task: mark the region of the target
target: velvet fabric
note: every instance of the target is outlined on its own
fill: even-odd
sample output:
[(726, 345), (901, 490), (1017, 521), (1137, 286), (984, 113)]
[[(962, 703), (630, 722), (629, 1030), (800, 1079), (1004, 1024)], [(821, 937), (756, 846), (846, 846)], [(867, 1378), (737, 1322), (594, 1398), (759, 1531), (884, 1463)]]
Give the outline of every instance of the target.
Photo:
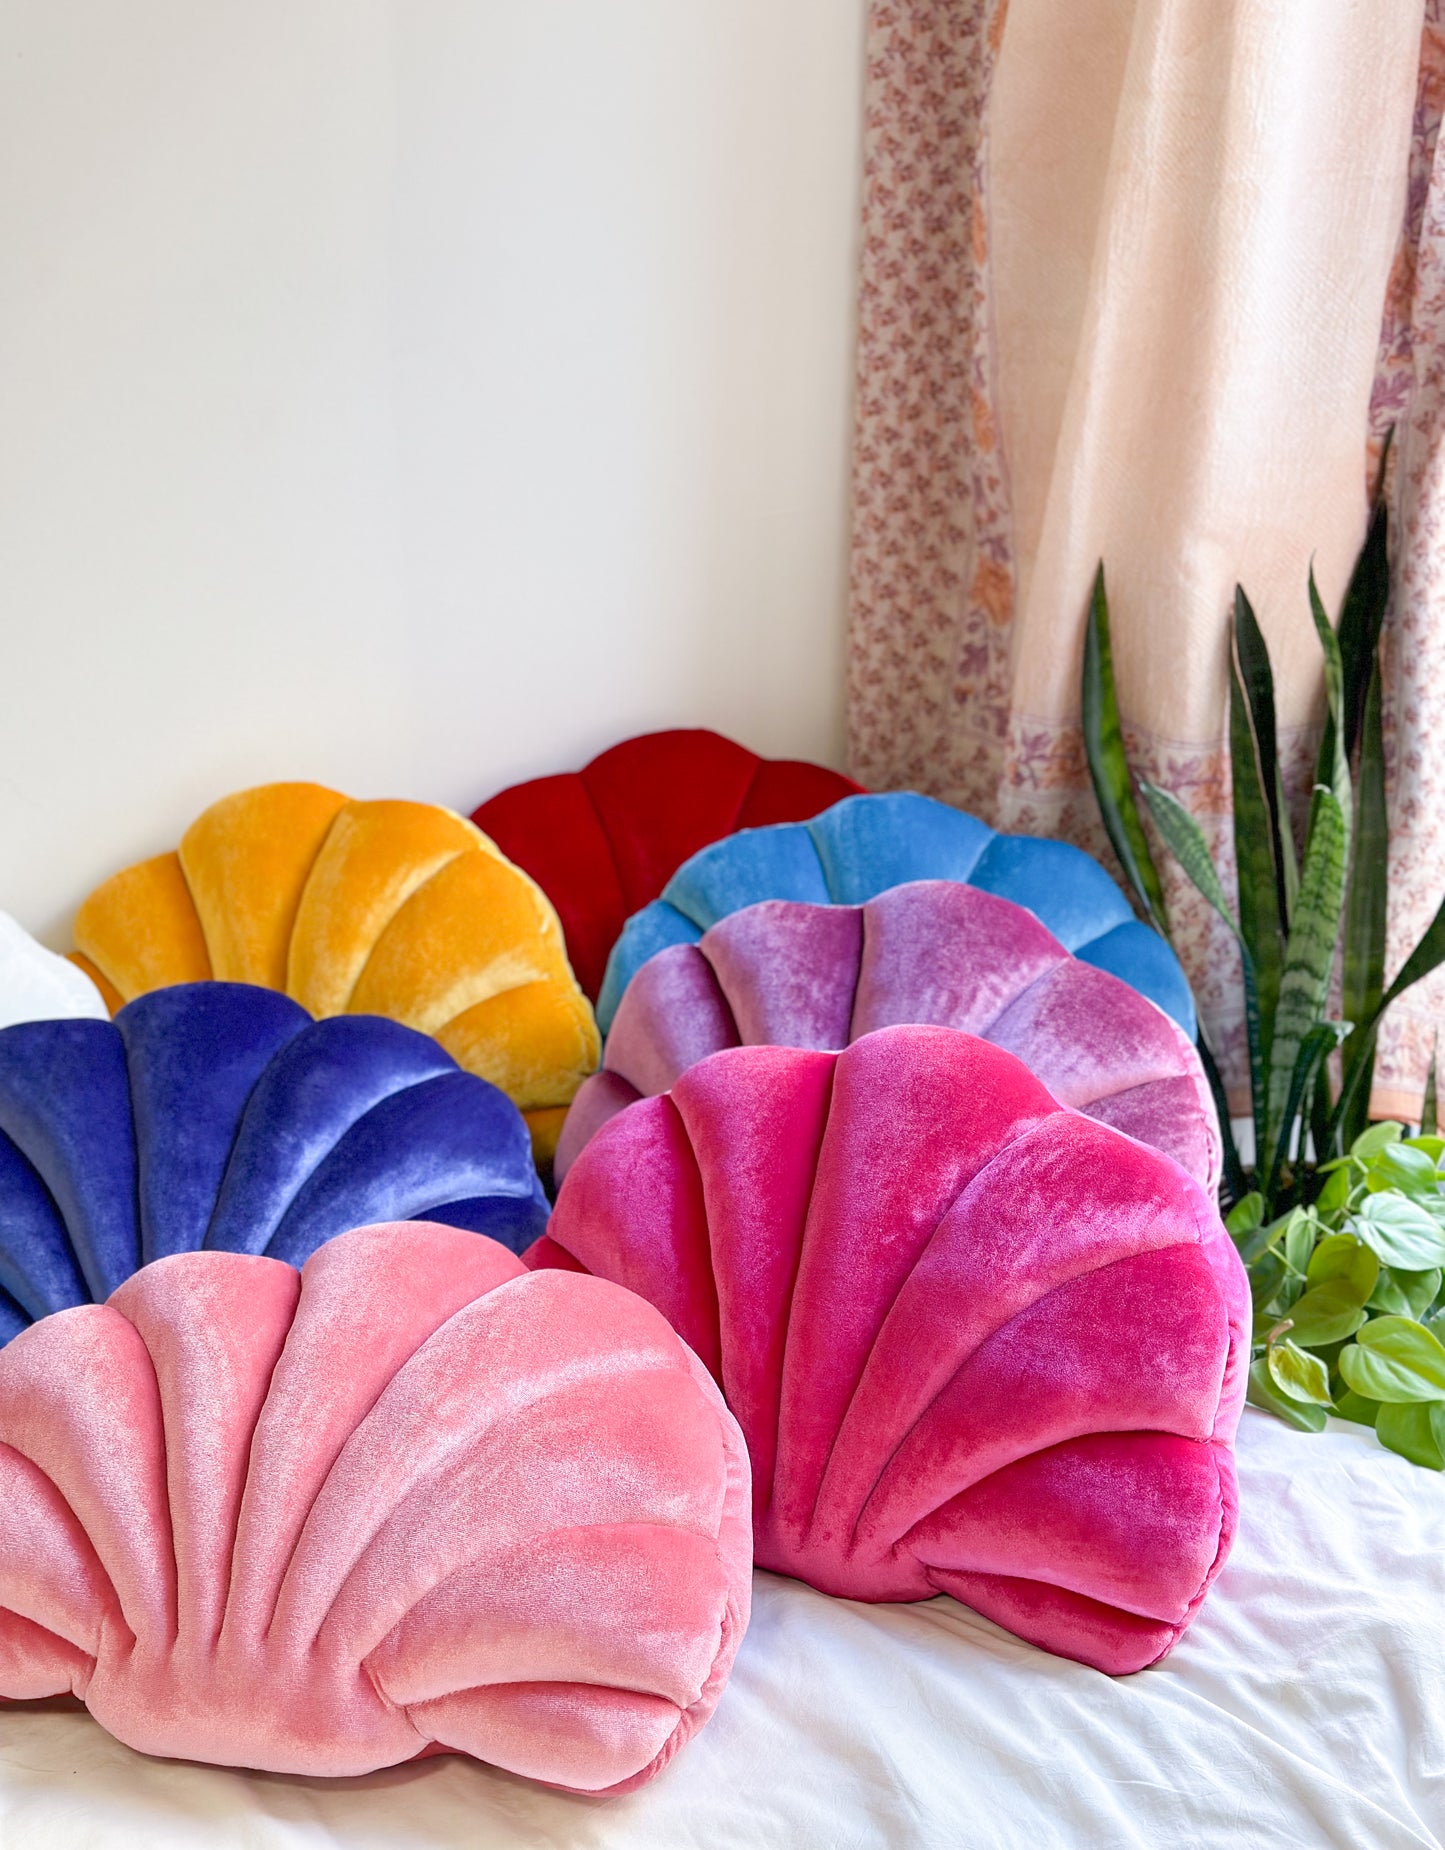
[(526, 1126), (504, 1094), (460, 1068), (434, 1040), (382, 1018), (350, 1016), (314, 1023), (298, 1003), (263, 987), (214, 982), (159, 989), (126, 1006), (115, 1021), (50, 1020), (0, 1030), (0, 1342), (40, 1318), (70, 1306), (106, 1300), (141, 1264), (200, 1248), (271, 1256), (299, 1265), (322, 1241), (364, 1222), (424, 1217), (490, 1235), (519, 1252), (546, 1226), (547, 1204), (532, 1163)]
[(59, 956), (42, 946), (10, 915), (0, 911), (0, 1028), (31, 1020), (70, 1017), (108, 1018), (108, 1008), (94, 981), (68, 959)]
[(568, 1114), (556, 1155), (559, 1181), (602, 1122), (640, 1096), (666, 1092), (689, 1065), (727, 1046), (765, 1043), (835, 1050), (880, 1027), (912, 1022), (959, 1028), (1004, 1047), (1021, 1058), (1060, 1102), (1117, 1127), (1172, 1156), (1212, 1195), (1218, 1185), (1223, 1152), (1214, 1105), (1197, 1053), (1176, 1023), (1132, 988), (1107, 972), (1071, 956), (1029, 910), (971, 886), (942, 880), (901, 884), (856, 907), (772, 900), (729, 914), (693, 944), (670, 946), (642, 965), (623, 996), (606, 1043), (604, 1070), (584, 1083)]
[(468, 821), (441, 806), (400, 801), (358, 802), (318, 785), (288, 782), (238, 792), (214, 804), (193, 823), (176, 851), (126, 869), (100, 885), (80, 906), (75, 925), (77, 961), (98, 983), (113, 1009), (158, 987), (214, 978), (283, 990), (319, 1018), (351, 1013), (383, 1015), (435, 1037), (462, 1067), (500, 1087), (525, 1112), (540, 1159), (550, 1158), (567, 1104), (599, 1056), (598, 1035), (590, 1007), (573, 978), (556, 914), (542, 890)]
[(629, 918), (610, 956), (597, 1004), (598, 1023), (607, 1034), (629, 981), (648, 958), (670, 945), (696, 942), (706, 930), (735, 911), (767, 899), (857, 905), (901, 883), (940, 879), (970, 884), (1029, 908), (1071, 954), (1120, 978), (1161, 1007), (1192, 1040), (1196, 1030), (1193, 997), (1174, 952), (1158, 933), (1136, 920), (1120, 889), (1092, 857), (1063, 841), (997, 834), (975, 818), (921, 794), (904, 792), (850, 796), (809, 821), (743, 831), (700, 851), (678, 869), (658, 899)]
[(714, 1373), (746, 1437), (753, 1465), (755, 1561), (836, 1595), (872, 1601), (920, 1600), (943, 1590), (1042, 1648), (1121, 1674), (1162, 1657), (1190, 1622), (1230, 1549), (1237, 1511), (1232, 1443), (1244, 1394), (1250, 1300), (1242, 1264), (1204, 1191), (1166, 1156), (1060, 1105), (1014, 1055), (955, 1029), (902, 1025), (867, 1034), (840, 1053), (761, 1046), (720, 1051), (685, 1071), (668, 1094), (642, 1100), (601, 1129), (566, 1176), (547, 1235), (527, 1257), (533, 1267), (582, 1267), (648, 1296)]
[(739, 829), (789, 822), (812, 816), (860, 787), (837, 772), (806, 762), (765, 759), (713, 731), (698, 729), (651, 733), (623, 741), (575, 772), (540, 778), (504, 790), (474, 810), (472, 820), (541, 886), (557, 910), (576, 977), (588, 996), (596, 999), (611, 950), (629, 915), (656, 899), (678, 867), (700, 848)]
[(298, 1271), (269, 1257), (217, 1252), (176, 1254), (133, 1276), (105, 1304), (72, 1308), (23, 1333), (0, 1357), (0, 1696), (15, 1699), (74, 1692), (116, 1737), (145, 1753), (297, 1774), (356, 1775), (431, 1751), (460, 1750), (534, 1779), (586, 1792), (625, 1789), (652, 1776), (710, 1715), (749, 1616), (748, 1465), (740, 1435), (707, 1374), (651, 1306), (601, 1280), (530, 1273), (505, 1248), (447, 1227), (397, 1224), (361, 1228), (329, 1242)]

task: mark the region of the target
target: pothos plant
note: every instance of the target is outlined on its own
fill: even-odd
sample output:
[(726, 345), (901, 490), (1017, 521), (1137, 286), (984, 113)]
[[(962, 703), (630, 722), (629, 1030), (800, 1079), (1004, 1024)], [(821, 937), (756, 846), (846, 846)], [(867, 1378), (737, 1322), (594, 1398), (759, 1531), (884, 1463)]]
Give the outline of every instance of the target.
[(1435, 1062), (1431, 1061), (1419, 1137), (1398, 1123), (1369, 1124), (1369, 1107), (1380, 1021), (1395, 998), (1445, 960), (1445, 903), (1389, 985), (1384, 980), (1388, 847), (1379, 644), (1388, 595), (1388, 525), (1381, 465), (1366, 538), (1335, 625), (1330, 622), (1310, 572), (1308, 599), (1323, 658), (1327, 709), (1303, 839), (1296, 841), (1279, 762), (1271, 662), (1244, 589), (1236, 588), (1230, 628), (1229, 730), (1238, 909), (1232, 905), (1198, 823), (1174, 797), (1129, 770), (1118, 709), (1103, 565), (1097, 573), (1086, 630), (1082, 705), (1087, 757), (1105, 828), (1144, 917), (1170, 939), (1170, 916), (1136, 790), (1163, 844), (1238, 941), (1253, 1131), (1253, 1160), (1246, 1165), (1234, 1138), (1220, 1069), (1201, 1027), (1198, 1049), (1218, 1107), (1225, 1157), (1221, 1209), (1248, 1269), (1255, 1310), (1249, 1398), (1305, 1430), (1320, 1430), (1329, 1412), (1372, 1425), (1383, 1443), (1422, 1464), (1445, 1469), (1445, 1195), (1445, 1142), (1436, 1135)]

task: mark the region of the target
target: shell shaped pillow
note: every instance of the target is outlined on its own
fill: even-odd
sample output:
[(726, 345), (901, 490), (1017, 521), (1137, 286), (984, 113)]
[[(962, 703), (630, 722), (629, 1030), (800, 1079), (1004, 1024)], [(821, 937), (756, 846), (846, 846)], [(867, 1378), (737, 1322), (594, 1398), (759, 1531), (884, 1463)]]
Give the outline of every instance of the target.
[(725, 1050), (687, 1069), (669, 1094), (642, 1100), (601, 1129), (566, 1176), (549, 1229), (527, 1262), (599, 1273), (651, 1299), (717, 1377), (752, 1456), (756, 1564), (855, 1600), (914, 1601), (944, 1591), (1031, 1642), (1114, 1674), (1136, 1671), (1165, 1654), (1192, 1620), (1230, 1548), (1238, 1514), (1232, 1444), (1245, 1389), (1250, 1301), (1242, 1264), (1204, 1191), (1167, 1157), (1058, 1104), (1014, 1055), (953, 1029), (904, 1025), (868, 1034), (840, 1053), (761, 1046)]
[(1192, 993), (1175, 953), (1157, 932), (1137, 920), (1120, 889), (1094, 858), (1064, 841), (996, 833), (977, 819), (942, 802), (914, 793), (852, 795), (808, 822), (742, 831), (699, 852), (678, 869), (657, 900), (630, 917), (612, 952), (597, 1004), (598, 1023), (607, 1034), (629, 981), (647, 959), (671, 944), (695, 942), (724, 916), (769, 898), (856, 906), (896, 885), (923, 880), (964, 882), (1028, 908), (1071, 954), (1120, 978), (1165, 1010), (1192, 1041), (1197, 1031)]
[(32, 1321), (71, 1306), (105, 1300), (140, 1266), (170, 1254), (203, 1249), (268, 1255), (298, 1265), (322, 1242), (362, 1222), (426, 1217), (496, 1237), (519, 1251), (543, 1230), (547, 1211), (522, 1118), (500, 1091), (461, 1069), (435, 1041), (383, 1018), (350, 1016), (314, 1022), (298, 1004), (275, 992), (247, 985), (201, 983), (155, 991), (126, 1006), (114, 1021), (50, 1020), (0, 1030), (0, 1343)]
[(215, 1252), (175, 1255), (135, 1275), (105, 1304), (70, 1309), (24, 1333), (0, 1355), (0, 1697), (26, 1699), (74, 1692), (108, 1731), (141, 1752), (293, 1774), (357, 1775), (436, 1751), (461, 1751), (536, 1780), (586, 1792), (626, 1789), (652, 1776), (708, 1718), (725, 1682), (749, 1612), (748, 1473), (741, 1437), (707, 1374), (652, 1307), (601, 1280), (532, 1274), (496, 1243), (439, 1226), (373, 1226), (341, 1235), (297, 1270), (267, 1257)]
[(441, 806), (403, 801), (358, 802), (316, 784), (278, 783), (242, 791), (213, 804), (186, 831), (178, 850), (129, 867), (104, 882), (80, 906), (74, 927), (78, 962), (98, 983), (113, 1009), (160, 986), (210, 979), (257, 984), (287, 993), (318, 1018), (350, 1013), (382, 1015), (435, 1037), (459, 1065), (503, 1089), (527, 1116), (541, 1158), (549, 1158), (568, 1102), (597, 1063), (599, 1046), (593, 1013), (573, 978), (555, 911), (539, 887), (469, 822)]
[(30, 1020), (73, 1017), (107, 1020), (109, 1012), (96, 984), (70, 960), (59, 956), (42, 946), (10, 915), (0, 911), (0, 1029)]
[(560, 916), (572, 965), (587, 996), (597, 997), (610, 952), (629, 915), (656, 899), (678, 867), (699, 849), (735, 830), (807, 818), (860, 788), (852, 780), (824, 767), (800, 761), (769, 760), (710, 730), (660, 731), (625, 740), (595, 758), (580, 771), (541, 778), (505, 789), (474, 810), (472, 820), (544, 889)]
[(768, 900), (725, 916), (694, 944), (671, 945), (644, 963), (628, 986), (608, 1034), (603, 1071), (586, 1080), (569, 1112), (556, 1153), (559, 1180), (600, 1125), (637, 1098), (667, 1091), (690, 1064), (728, 1046), (765, 1043), (836, 1050), (878, 1028), (908, 1022), (954, 1027), (977, 1035), (1018, 1055), (1058, 1100), (1172, 1155), (1212, 1195), (1218, 1186), (1222, 1153), (1215, 1108), (1197, 1053), (1175, 1021), (1111, 973), (1071, 956), (1030, 911), (978, 888), (942, 880), (895, 886), (858, 907)]

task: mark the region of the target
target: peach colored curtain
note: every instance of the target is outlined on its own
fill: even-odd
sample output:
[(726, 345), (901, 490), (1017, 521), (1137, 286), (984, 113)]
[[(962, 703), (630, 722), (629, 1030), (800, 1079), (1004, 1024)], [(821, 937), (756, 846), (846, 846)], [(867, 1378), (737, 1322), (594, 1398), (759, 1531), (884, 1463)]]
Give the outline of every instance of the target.
[[(1295, 789), (1306, 787), (1323, 693), (1305, 586), (1311, 558), (1327, 604), (1336, 605), (1364, 530), (1369, 461), (1388, 422), (1401, 427), (1396, 484), (1399, 574), (1388, 644), (1393, 806), (1398, 841), (1391, 951), (1398, 962), (1445, 890), (1445, 613), (1445, 506), (1436, 452), (1445, 419), (1445, 188), (1432, 190), (1442, 76), (1436, 0), (1010, 0), (875, 0), (870, 12), (849, 686), (851, 769), (870, 786), (924, 788), (1008, 826), (1104, 845), (1080, 747), (1077, 697), (1084, 611), (1096, 561), (1107, 561), (1121, 702), (1135, 766), (1191, 806), (1230, 876), (1226, 616), (1236, 578), (1250, 591), (1273, 653), (1282, 737)], [(1205, 1017), (1236, 1081), (1243, 1075), (1236, 959), (1227, 933), (1171, 872), (1170, 906)], [(1418, 1090), (1439, 999), (1422, 990), (1383, 1043), (1378, 1103)]]

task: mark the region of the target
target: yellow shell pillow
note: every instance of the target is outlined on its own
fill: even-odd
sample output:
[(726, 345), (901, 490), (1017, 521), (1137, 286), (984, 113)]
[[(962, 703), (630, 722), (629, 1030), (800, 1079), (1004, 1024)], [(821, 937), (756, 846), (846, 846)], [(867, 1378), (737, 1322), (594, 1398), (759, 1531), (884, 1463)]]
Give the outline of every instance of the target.
[(178, 850), (126, 868), (93, 891), (76, 914), (74, 961), (96, 980), (112, 1011), (141, 993), (170, 984), (213, 979), (257, 984), (286, 992), (316, 1016), (377, 1013), (433, 1035), (461, 1066), (503, 1089), (525, 1113), (539, 1158), (550, 1158), (567, 1105), (600, 1056), (593, 1011), (573, 978), (556, 913), (541, 889), (472, 824), (444, 807), (405, 801), (360, 802), (311, 783), (278, 783), (242, 791), (213, 804), (187, 829)]

